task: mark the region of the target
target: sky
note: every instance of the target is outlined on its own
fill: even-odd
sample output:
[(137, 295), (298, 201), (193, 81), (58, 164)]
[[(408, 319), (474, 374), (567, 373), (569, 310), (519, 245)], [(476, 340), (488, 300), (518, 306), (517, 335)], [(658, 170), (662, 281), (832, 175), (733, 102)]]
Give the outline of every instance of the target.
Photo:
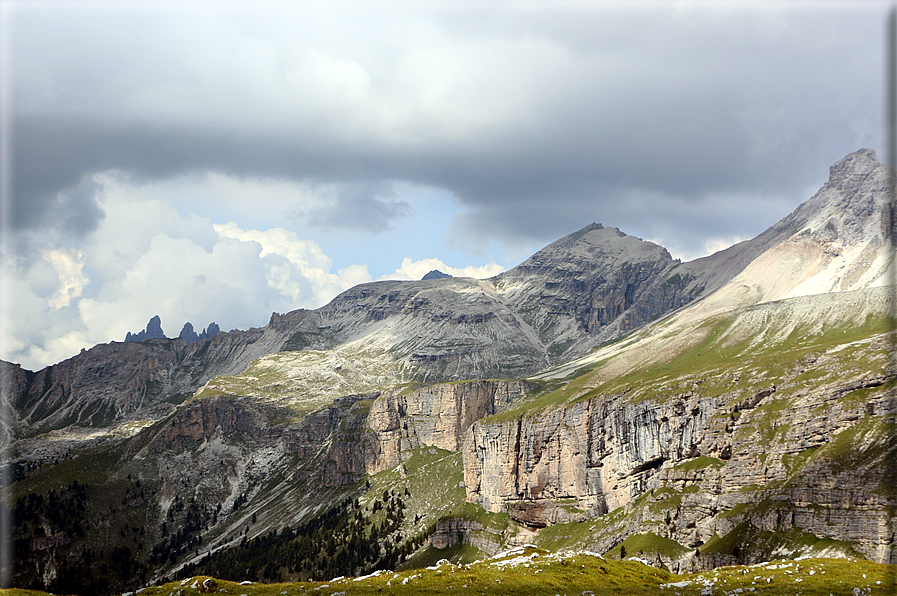
[(121, 340), (157, 314), (170, 338), (189, 320), (198, 332), (214, 321), (224, 330), (265, 326), (271, 313), (319, 307), (354, 284), (383, 279), (418, 279), (432, 269), (484, 279), (512, 267), (542, 247), (595, 221), (661, 245), (686, 261), (756, 236), (807, 199), (827, 180), (829, 166), (852, 151), (871, 146), (884, 162), (885, 35), (888, 2), (308, 2), (114, 2), (3, 0), (0, 4), (2, 140), (2, 358), (36, 371), (99, 343)]

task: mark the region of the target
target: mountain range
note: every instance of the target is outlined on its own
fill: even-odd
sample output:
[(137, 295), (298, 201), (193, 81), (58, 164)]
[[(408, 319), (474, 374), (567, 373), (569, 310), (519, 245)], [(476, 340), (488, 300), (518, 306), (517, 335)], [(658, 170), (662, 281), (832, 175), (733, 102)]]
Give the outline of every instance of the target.
[(336, 532), (318, 557), (246, 565), (243, 579), (295, 579), (420, 564), (436, 556), (464, 561), (523, 544), (642, 555), (675, 571), (809, 554), (857, 557), (897, 564), (897, 450), (894, 349), (895, 260), (894, 172), (862, 149), (833, 164), (828, 181), (794, 212), (752, 240), (683, 264), (662, 247), (596, 223), (556, 241), (505, 273), (486, 280), (436, 276), (416, 282), (382, 281), (355, 286), (319, 309), (274, 314), (263, 328), (167, 339), (159, 337), (101, 344), (37, 373), (0, 362), (8, 495), (4, 504), (15, 512), (15, 585), (86, 595), (133, 588), (189, 572), (224, 568), (224, 560), (250, 561), (254, 546), (324, 523), (349, 503), (370, 544), (363, 549)]

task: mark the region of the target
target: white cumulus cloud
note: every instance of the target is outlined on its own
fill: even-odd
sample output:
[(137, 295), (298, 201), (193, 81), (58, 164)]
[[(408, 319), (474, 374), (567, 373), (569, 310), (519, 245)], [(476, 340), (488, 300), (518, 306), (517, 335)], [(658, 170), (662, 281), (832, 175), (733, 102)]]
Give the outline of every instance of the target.
[(234, 223), (216, 224), (212, 228), (224, 239), (228, 238), (244, 242), (254, 242), (261, 246), (259, 257), (263, 262), (268, 285), (278, 290), (282, 295), (290, 297), (297, 305), (313, 308), (319, 306), (331, 299), (338, 293), (357, 284), (372, 280), (365, 265), (352, 265), (340, 270), (335, 274), (330, 272), (332, 262), (316, 241), (299, 239), (296, 234), (282, 228), (274, 228), (267, 230), (243, 230)]
[(43, 258), (52, 265), (59, 277), (59, 286), (55, 293), (49, 298), (48, 303), (51, 307), (57, 310), (70, 304), (72, 299), (80, 297), (85, 285), (90, 281), (83, 273), (84, 260), (83, 253), (76, 249), (43, 251)]

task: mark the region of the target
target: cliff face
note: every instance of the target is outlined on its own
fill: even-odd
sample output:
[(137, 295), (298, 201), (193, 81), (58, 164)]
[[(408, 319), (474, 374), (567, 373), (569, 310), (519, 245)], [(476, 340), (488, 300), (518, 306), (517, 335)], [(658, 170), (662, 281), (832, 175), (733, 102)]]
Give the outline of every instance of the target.
[(495, 413), (532, 389), (533, 385), (523, 381), (473, 381), (461, 383), (442, 384), (415, 390), (407, 393), (391, 392), (374, 401), (365, 422), (366, 427), (372, 432), (365, 440), (366, 455), (365, 472), (371, 474), (394, 467), (410, 456), (410, 452), (422, 446), (430, 446), (451, 451), (459, 451), (467, 431), (475, 421)]
[[(667, 362), (668, 375), (644, 376), (618, 393), (601, 393), (599, 368), (591, 381), (578, 380), (579, 385), (598, 388), (571, 402), (484, 420), (470, 427), (463, 449), (467, 498), (492, 512), (507, 511), (512, 518), (533, 527), (599, 517), (619, 508), (639, 510), (629, 522), (596, 539), (596, 550), (608, 550), (629, 532), (650, 530), (694, 549), (747, 523), (758, 530), (784, 532), (795, 528), (822, 538), (854, 542), (865, 555), (887, 563), (897, 561), (893, 540), (897, 524), (890, 512), (897, 502), (892, 485), (897, 444), (892, 437), (897, 411), (893, 390), (897, 372), (891, 354), (892, 339), (885, 316), (894, 306), (892, 290), (885, 287), (842, 296), (843, 305), (851, 301), (867, 304), (869, 321), (879, 317), (879, 324), (863, 332), (840, 330), (844, 340), (829, 332), (805, 335), (801, 344), (781, 353), (781, 344), (765, 345), (758, 341), (768, 329), (745, 329), (760, 318), (773, 320), (787, 313), (797, 327), (811, 322), (796, 315), (815, 299), (811, 297), (752, 308), (747, 319), (729, 318), (728, 326), (700, 345), (703, 359), (695, 359), (689, 369)], [(751, 346), (734, 361), (730, 345), (737, 335), (741, 346)], [(833, 307), (831, 317), (847, 311)], [(664, 365), (650, 361), (645, 367)]]
[(173, 496), (186, 479), (206, 470), (223, 481), (203, 492), (202, 499), (214, 503), (251, 490), (252, 467), (268, 468), (287, 465), (287, 473), (314, 493), (317, 487), (338, 487), (356, 482), (369, 475), (393, 468), (410, 458), (415, 450), (425, 446), (457, 451), (468, 428), (481, 417), (492, 414), (526, 393), (533, 386), (525, 382), (474, 381), (432, 386), (404, 393), (354, 395), (343, 397), (297, 421), (271, 425), (268, 413), (254, 401), (230, 396), (219, 396), (197, 399), (184, 406), (160, 425), (145, 429), (128, 441), (126, 451), (139, 460), (159, 463), (157, 473), (164, 486), (161, 494)]
[(718, 455), (727, 447), (710, 440), (708, 420), (715, 410), (714, 400), (697, 398), (688, 394), (675, 397), (669, 404), (627, 404), (624, 396), (597, 398), (546, 412), (537, 417), (525, 417), (498, 423), (488, 422), (474, 426), (464, 447), (465, 477), (469, 500), (479, 502), (491, 512), (508, 510), (515, 519), (532, 526), (542, 526), (600, 515), (629, 503), (646, 489), (647, 482), (665, 462), (679, 462), (700, 452)]

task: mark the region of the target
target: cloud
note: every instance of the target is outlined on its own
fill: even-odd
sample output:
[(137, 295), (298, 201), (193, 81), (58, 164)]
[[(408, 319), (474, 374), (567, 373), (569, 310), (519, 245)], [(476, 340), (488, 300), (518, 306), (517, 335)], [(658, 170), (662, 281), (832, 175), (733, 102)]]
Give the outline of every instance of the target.
[(482, 266), (470, 266), (459, 268), (447, 265), (438, 258), (428, 258), (415, 261), (407, 257), (402, 260), (401, 266), (392, 273), (381, 276), (378, 280), (419, 280), (432, 270), (437, 270), (455, 277), (468, 277), (483, 279), (495, 276), (504, 271), (503, 267), (493, 262)]
[(48, 304), (56, 310), (69, 305), (72, 299), (80, 297), (84, 288), (90, 280), (82, 273), (84, 262), (84, 256), (82, 252), (76, 249), (62, 250), (45, 251), (42, 256), (53, 266), (59, 278), (59, 286), (55, 293), (48, 300)]
[(329, 200), (327, 205), (308, 209), (306, 217), (310, 224), (324, 228), (338, 228), (371, 232), (375, 233), (389, 230), (391, 220), (412, 214), (413, 210), (407, 202), (396, 199), (396, 193), (389, 184), (384, 182), (375, 184), (330, 185)]
[(332, 299), (336, 294), (357, 284), (372, 280), (364, 265), (353, 265), (340, 270), (335, 274), (329, 272), (332, 265), (331, 259), (325, 255), (317, 242), (299, 239), (296, 234), (282, 228), (275, 228), (264, 231), (255, 230), (243, 231), (232, 222), (224, 225), (214, 224), (213, 228), (222, 239), (233, 239), (246, 243), (257, 243), (262, 249), (258, 256), (263, 261), (268, 285), (276, 289), (282, 295), (288, 297), (298, 306), (314, 308)]
[(83, 236), (96, 228), (104, 214), (97, 201), (96, 196), (101, 187), (86, 173), (76, 184), (64, 186), (52, 186), (45, 180), (38, 183), (36, 187), (16, 195), (17, 200), (12, 203), (10, 229), (27, 230), (47, 234)]
[[(523, 236), (548, 241), (593, 220), (606, 220), (616, 197), (606, 189), (637, 189), (693, 202), (724, 195), (788, 194), (825, 179), (825, 168), (851, 150), (882, 144), (880, 98), (884, 5), (841, 9), (757, 8), (738, 4), (716, 9), (655, 5), (649, 10), (585, 5), (564, 6), (407, 7), (387, 13), (354, 4), (215, 8), (206, 4), (177, 8), (83, 9), (17, 10), (13, 23), (15, 192), (19, 226), (32, 225), (63, 191), (75, 188), (86, 174), (116, 168), (139, 178), (162, 180), (204, 170), (242, 178), (275, 178), (335, 185), (331, 201), (311, 209), (296, 207), (313, 227), (383, 233), (411, 207), (388, 192), (389, 181), (397, 180), (449, 190), (480, 223), (511, 243)], [(83, 221), (65, 220), (74, 230), (88, 230), (100, 217), (87, 198), (71, 196), (62, 203), (84, 206)], [(681, 222), (678, 232), (699, 247), (705, 234), (720, 234)], [(480, 230), (466, 224), (455, 229), (464, 241), (475, 241)], [(742, 236), (763, 223), (756, 213), (739, 224)]]

